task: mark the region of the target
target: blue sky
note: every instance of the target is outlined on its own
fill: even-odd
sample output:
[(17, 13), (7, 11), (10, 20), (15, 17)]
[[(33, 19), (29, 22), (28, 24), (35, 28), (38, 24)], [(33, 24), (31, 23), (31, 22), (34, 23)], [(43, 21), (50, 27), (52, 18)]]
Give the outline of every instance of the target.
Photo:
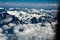
[(13, 3), (54, 3), (52, 4), (56, 3), (54, 4), (58, 3), (58, 0), (0, 0), (0, 3), (8, 2)]

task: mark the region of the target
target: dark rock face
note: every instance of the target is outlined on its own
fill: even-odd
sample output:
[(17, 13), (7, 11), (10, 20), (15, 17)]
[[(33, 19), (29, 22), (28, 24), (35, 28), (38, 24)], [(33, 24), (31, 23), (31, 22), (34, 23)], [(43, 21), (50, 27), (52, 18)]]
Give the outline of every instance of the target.
[(0, 9), (0, 14), (3, 14), (1, 13), (6, 12), (6, 10), (4, 9)]
[(20, 28), (19, 31), (22, 32), (25, 30), (22, 28)]
[(37, 21), (36, 17), (31, 18), (33, 19), (29, 19), (32, 21), (29, 21), (33, 24), (34, 24), (38, 23), (38, 19)]
[[(9, 28), (11, 29), (3, 29), (3, 32), (1, 33), (6, 34), (14, 34), (14, 30), (13, 32), (14, 28)], [(8, 33), (6, 33), (7, 30)]]
[(46, 22), (47, 18), (46, 20), (46, 16), (42, 16), (39, 18), (39, 22), (44, 22), (42, 23)]

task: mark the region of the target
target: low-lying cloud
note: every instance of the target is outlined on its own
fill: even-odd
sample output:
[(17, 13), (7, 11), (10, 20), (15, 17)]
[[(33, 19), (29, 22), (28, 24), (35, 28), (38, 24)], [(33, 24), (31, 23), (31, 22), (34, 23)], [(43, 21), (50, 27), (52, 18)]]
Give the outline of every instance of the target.
[(60, 4), (46, 4), (34, 3), (0, 3), (0, 5), (4, 5), (13, 6), (58, 6)]

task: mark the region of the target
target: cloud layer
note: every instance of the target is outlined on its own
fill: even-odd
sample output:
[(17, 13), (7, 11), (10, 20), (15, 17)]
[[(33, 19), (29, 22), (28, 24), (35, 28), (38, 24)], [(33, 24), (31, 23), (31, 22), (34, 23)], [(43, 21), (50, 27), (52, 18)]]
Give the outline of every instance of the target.
[(58, 6), (60, 4), (46, 4), (34, 3), (0, 3), (0, 5), (4, 4), (2, 5), (14, 6)]

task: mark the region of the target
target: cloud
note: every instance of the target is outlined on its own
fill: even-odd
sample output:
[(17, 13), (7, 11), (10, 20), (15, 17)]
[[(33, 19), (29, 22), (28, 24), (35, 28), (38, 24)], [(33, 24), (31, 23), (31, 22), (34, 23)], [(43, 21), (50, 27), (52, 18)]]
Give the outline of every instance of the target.
[(4, 4), (2, 5), (14, 6), (58, 6), (58, 4), (46, 4), (34, 3), (0, 3), (0, 5)]

